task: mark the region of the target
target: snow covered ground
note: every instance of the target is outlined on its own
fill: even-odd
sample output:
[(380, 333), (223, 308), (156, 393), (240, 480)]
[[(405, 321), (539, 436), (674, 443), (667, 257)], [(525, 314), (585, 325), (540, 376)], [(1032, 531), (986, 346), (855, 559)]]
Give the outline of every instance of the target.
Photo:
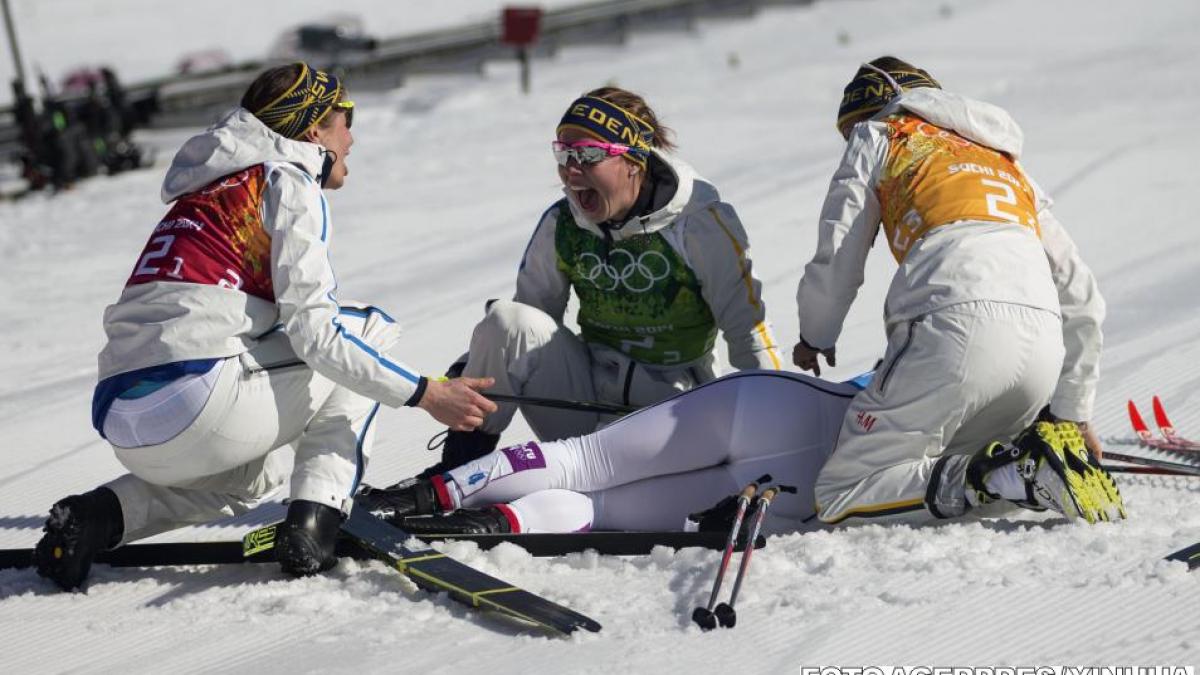
[[(1200, 234), (1193, 211), (1200, 138), (1191, 124), (1200, 101), (1200, 5), (1190, 0), (1163, 0), (1152, 5), (1092, 1), (868, 0), (772, 10), (749, 22), (704, 23), (696, 33), (643, 35), (621, 48), (575, 49), (534, 67), (534, 94), (521, 97), (511, 65), (490, 67), (483, 77), (419, 79), (392, 93), (359, 98), (349, 184), (331, 196), (336, 226), (335, 260), (345, 296), (370, 300), (392, 311), (409, 329), (396, 354), (433, 373), (460, 354), (485, 299), (510, 294), (515, 266), (537, 217), (558, 194), (548, 143), (563, 106), (581, 91), (612, 80), (643, 93), (678, 135), (682, 156), (717, 184), (745, 221), (779, 339), (789, 347), (796, 339), (793, 291), (815, 242), (815, 218), (842, 144), (833, 126), (841, 89), (860, 61), (890, 52), (924, 66), (949, 88), (1008, 107), (1027, 132), (1025, 166), (1058, 201), (1056, 210), (1097, 274), (1109, 303), (1104, 370), (1095, 420), (1103, 437), (1128, 439), (1124, 400), (1162, 396), (1182, 432), (1200, 436)], [(1091, 526), (1044, 518), (912, 528), (874, 526), (775, 538), (756, 556), (739, 604), (737, 630), (702, 635), (687, 618), (707, 592), (717, 554), (694, 550), (621, 560), (587, 554), (537, 560), (510, 546), (484, 553), (465, 543), (447, 549), (464, 561), (582, 611), (604, 623), (604, 632), (563, 641), (527, 634), (419, 591), (378, 564), (345, 561), (324, 577), (288, 582), (273, 568), (95, 569), (88, 594), (59, 594), (30, 571), (0, 571), (0, 670), (7, 672), (634, 672), (797, 671), (801, 665), (1099, 665), (1198, 665), (1200, 576), (1159, 558), (1200, 538), (1200, 479), (1121, 476), (1131, 517), (1126, 523)], [(5, 326), (0, 335), (0, 547), (32, 546), (51, 502), (116, 476), (122, 469), (90, 428), (88, 416), (104, 306), (115, 299), (149, 230), (164, 210), (157, 197), (162, 164), (147, 171), (88, 181), (63, 196), (0, 204), (0, 306)], [(882, 352), (881, 305), (894, 263), (880, 249), (849, 320), (831, 380), (861, 372)], [(437, 426), (415, 411), (384, 410), (368, 481), (384, 482), (407, 475), (432, 459), (422, 448)], [(277, 504), (234, 522), (171, 533), (161, 540), (229, 539), (280, 514)], [(147, 135), (169, 157), (187, 132)], [(157, 50), (176, 38), (168, 32), (146, 31), (137, 44)], [(185, 5), (169, 5), (181, 22), (197, 21)], [(528, 430), (515, 426), (505, 438), (521, 440)]]

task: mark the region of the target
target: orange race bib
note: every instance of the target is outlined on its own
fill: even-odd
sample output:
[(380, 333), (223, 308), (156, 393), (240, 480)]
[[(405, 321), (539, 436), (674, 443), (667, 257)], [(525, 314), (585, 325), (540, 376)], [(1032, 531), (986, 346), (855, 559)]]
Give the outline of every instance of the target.
[(882, 225), (894, 256), (899, 263), (916, 242), (931, 229), (958, 221), (1008, 222), (1031, 229), (1040, 236), (1034, 191), (1016, 164), (1006, 154), (973, 142), (951, 131), (933, 125), (916, 116), (901, 114), (888, 118), (890, 144), (882, 178), (877, 189), (882, 211)]

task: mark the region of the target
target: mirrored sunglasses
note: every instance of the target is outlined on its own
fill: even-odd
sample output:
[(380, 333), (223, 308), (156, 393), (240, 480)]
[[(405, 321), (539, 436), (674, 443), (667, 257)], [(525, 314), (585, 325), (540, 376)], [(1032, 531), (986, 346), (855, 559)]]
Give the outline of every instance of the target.
[(334, 109), (343, 112), (345, 115), (345, 121), (347, 129), (351, 128), (352, 124), (355, 103), (352, 101), (344, 100), (334, 104)]
[(552, 142), (552, 151), (559, 166), (566, 166), (571, 159), (582, 165), (596, 164), (610, 157), (617, 156), (630, 152), (631, 148), (627, 145), (588, 140), (571, 143), (556, 141)]

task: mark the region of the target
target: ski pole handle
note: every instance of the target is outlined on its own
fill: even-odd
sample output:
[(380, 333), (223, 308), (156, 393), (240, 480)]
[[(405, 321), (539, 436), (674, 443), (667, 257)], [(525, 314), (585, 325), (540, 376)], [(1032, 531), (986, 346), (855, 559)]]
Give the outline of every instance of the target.
[(732, 527), (727, 540), (727, 550), (730, 554), (736, 546), (736, 540), (741, 528), (746, 513), (758, 487), (757, 483), (750, 483), (741, 492), (738, 497), (738, 507)]

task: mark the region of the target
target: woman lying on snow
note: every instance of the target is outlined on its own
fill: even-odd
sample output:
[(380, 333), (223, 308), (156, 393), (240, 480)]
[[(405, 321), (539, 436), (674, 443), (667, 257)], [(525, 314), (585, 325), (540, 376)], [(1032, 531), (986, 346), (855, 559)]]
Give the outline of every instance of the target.
[(1017, 164), (1023, 134), (1008, 114), (995, 106), (945, 92), (927, 72), (890, 56), (862, 65), (846, 88), (838, 114), (838, 129), (848, 144), (822, 210), (819, 247), (797, 291), (803, 337), (793, 353), (796, 366), (819, 373), (818, 353), (833, 361), (833, 345), (863, 277), (863, 263), (881, 228), (899, 266), (886, 304), (889, 345), (881, 377), (862, 392), (793, 374), (743, 373), (699, 387), (580, 438), (508, 447), (434, 477), (362, 494), (367, 506), (412, 532), (569, 531), (584, 529), (676, 529), (693, 513), (765, 473), (800, 490), (778, 498), (769, 529), (790, 529), (816, 514), (823, 522), (922, 522), (973, 515), (997, 515), (1016, 505), (1094, 521), (1125, 516), (1116, 485), (1095, 459), (1100, 446), (1087, 427), (1098, 377), (1103, 301), (1073, 242), (1049, 210), (1050, 202)]
[[(503, 448), (430, 479), (411, 479), (386, 489), (364, 488), (355, 502), (411, 533), (449, 533), (569, 532), (590, 530), (679, 530), (688, 514), (702, 510), (766, 473), (778, 483), (797, 486), (797, 493), (776, 496), (763, 530), (768, 533), (794, 531), (820, 512), (813, 495), (818, 474), (834, 446), (846, 409), (860, 389), (850, 384), (836, 384), (796, 373), (764, 371), (732, 374), (632, 414), (590, 435), (549, 442), (530, 442)], [(993, 443), (983, 448), (948, 445), (946, 455), (969, 455), (970, 467), (960, 492), (979, 490), (995, 494), (1003, 481), (1021, 480), (1027, 495), (1026, 499), (998, 500), (969, 513), (996, 517), (1019, 507), (1054, 510), (1070, 518), (1084, 517), (1089, 522), (1124, 517), (1124, 508), (1111, 477), (1093, 460), (1074, 422), (1038, 421), (1010, 443)], [(893, 520), (916, 522), (911, 514)]]

